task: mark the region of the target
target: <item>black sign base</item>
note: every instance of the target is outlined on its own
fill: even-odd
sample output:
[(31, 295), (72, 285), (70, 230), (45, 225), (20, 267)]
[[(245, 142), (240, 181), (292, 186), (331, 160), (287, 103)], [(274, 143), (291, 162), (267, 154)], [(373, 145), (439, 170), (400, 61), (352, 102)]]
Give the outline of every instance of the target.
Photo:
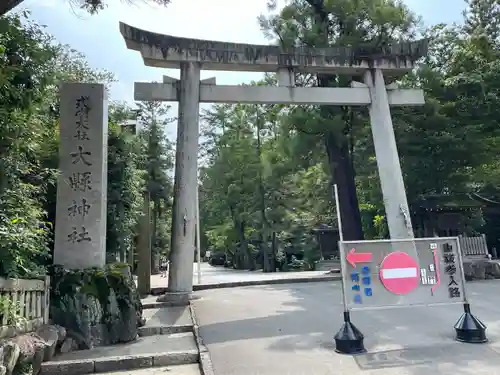
[(456, 332), (456, 337), (454, 338), (458, 341), (468, 343), (484, 343), (488, 341), (486, 335), (486, 326), (476, 317), (471, 313), (470, 306), (467, 302), (464, 306), (464, 312), (457, 322), (454, 327)]
[(363, 341), (364, 341), (364, 335), (355, 326), (350, 320), (350, 316), (349, 312), (344, 312), (344, 322), (340, 329), (334, 337), (336, 346), (336, 352), (342, 354), (348, 354), (352, 355), (357, 354), (361, 354), (366, 352)]

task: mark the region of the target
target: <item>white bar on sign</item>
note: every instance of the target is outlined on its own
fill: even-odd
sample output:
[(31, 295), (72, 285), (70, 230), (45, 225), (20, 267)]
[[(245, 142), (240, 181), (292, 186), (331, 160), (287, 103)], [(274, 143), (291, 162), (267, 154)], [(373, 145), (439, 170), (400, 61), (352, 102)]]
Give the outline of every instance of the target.
[(417, 269), (415, 268), (396, 268), (392, 269), (384, 269), (382, 270), (383, 278), (386, 279), (406, 278), (415, 277), (417, 276)]

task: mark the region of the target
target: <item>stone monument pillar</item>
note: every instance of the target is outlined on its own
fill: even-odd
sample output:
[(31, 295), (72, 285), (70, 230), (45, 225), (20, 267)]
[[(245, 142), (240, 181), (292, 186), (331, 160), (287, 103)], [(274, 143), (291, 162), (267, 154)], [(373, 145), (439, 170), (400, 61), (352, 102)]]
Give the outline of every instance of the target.
[(381, 69), (370, 69), (365, 74), (365, 84), (369, 87), (371, 99), (371, 104), (369, 108), (370, 119), (376, 157), (390, 235), (390, 239), (398, 239), (413, 238), (413, 232), (402, 174), (395, 137), (394, 132), (386, 88), (382, 71)]
[(181, 298), (186, 303), (193, 288), (193, 273), (195, 242), (196, 216), (197, 174), (198, 165), (199, 115), (200, 80), (200, 64), (196, 62), (184, 62), (180, 65), (181, 75), (178, 88), (179, 107), (176, 152), (172, 230), (170, 262), (168, 282), (168, 291), (167, 295), (160, 297), (158, 301), (163, 301)]
[(108, 112), (105, 86), (98, 84), (66, 83), (61, 86), (60, 95), (60, 153), (56, 213), (54, 264), (70, 269), (78, 269), (104, 266), (106, 257), (107, 170)]

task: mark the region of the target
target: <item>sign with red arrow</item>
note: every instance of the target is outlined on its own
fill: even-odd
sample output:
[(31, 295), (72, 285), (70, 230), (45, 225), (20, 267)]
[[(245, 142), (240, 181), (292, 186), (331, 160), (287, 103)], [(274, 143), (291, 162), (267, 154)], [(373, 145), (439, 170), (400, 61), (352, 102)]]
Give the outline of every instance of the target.
[(372, 253), (357, 253), (355, 252), (355, 248), (352, 248), (350, 252), (346, 255), (346, 259), (350, 265), (354, 268), (356, 268), (356, 264), (359, 263), (367, 263), (372, 261)]

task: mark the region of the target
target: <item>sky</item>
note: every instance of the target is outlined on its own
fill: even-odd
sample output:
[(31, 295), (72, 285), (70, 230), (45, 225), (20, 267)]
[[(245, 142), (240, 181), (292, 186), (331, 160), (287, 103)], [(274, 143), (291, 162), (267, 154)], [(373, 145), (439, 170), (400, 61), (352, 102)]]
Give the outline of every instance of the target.
[[(172, 0), (171, 4), (166, 8), (148, 4), (142, 0), (136, 0), (136, 6), (120, 0), (107, 0), (108, 7), (96, 15), (91, 16), (78, 9), (72, 8), (68, 0), (26, 0), (14, 10), (29, 9), (33, 19), (46, 27), (47, 32), (53, 35), (60, 43), (67, 44), (86, 55), (90, 66), (97, 69), (103, 69), (113, 72), (118, 82), (111, 88), (111, 99), (133, 103), (133, 82), (161, 81), (163, 74), (178, 78), (180, 73), (176, 70), (152, 68), (144, 66), (139, 52), (127, 50), (119, 30), (119, 21), (124, 22), (136, 27), (155, 32), (183, 37), (218, 40), (222, 41), (261, 44), (268, 43), (260, 29), (257, 20), (258, 15), (267, 13), (266, 4), (267, 0)], [(465, 6), (464, 0), (405, 0), (406, 4), (421, 17), (427, 25), (443, 22), (460, 22), (462, 18), (461, 14)], [(215, 76), (218, 84), (239, 84), (258, 79), (262, 76), (257, 73), (227, 72), (213, 72), (202, 72), (202, 79)], [(169, 138), (176, 132), (171, 128), (168, 132)], [(175, 104), (171, 110), (177, 111)]]

